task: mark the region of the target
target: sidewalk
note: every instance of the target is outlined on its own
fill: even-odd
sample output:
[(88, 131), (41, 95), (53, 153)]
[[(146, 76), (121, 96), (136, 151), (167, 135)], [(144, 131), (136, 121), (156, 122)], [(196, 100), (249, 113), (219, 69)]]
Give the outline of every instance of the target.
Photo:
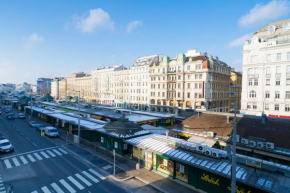
[[(105, 170), (104, 171), (113, 178), (118, 181), (123, 181), (131, 178), (135, 178), (141, 181), (146, 184), (150, 185), (156, 189), (162, 192), (167, 193), (189, 193), (200, 192), (191, 187), (188, 185), (169, 178), (153, 171), (149, 171), (148, 169), (141, 167), (139, 171), (136, 168), (136, 163), (129, 159), (116, 155), (116, 174), (117, 175), (113, 176), (113, 167)], [(84, 140), (81, 140), (81, 144), (77, 145), (73, 143), (73, 138), (72, 134), (67, 137), (65, 131), (60, 131), (60, 137), (65, 140), (67, 139), (68, 143), (66, 146), (67, 149), (85, 158), (91, 163), (95, 165), (100, 168), (108, 166), (113, 166), (113, 153), (106, 150), (89, 142), (85, 142)]]

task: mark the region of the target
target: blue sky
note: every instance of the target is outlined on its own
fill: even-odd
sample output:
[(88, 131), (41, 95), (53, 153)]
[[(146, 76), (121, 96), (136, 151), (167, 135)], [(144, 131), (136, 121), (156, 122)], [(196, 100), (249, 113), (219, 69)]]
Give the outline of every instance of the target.
[(252, 33), (270, 22), (289, 18), (290, 8), (290, 3), (284, 0), (262, 1), (249, 0), (239, 1), (211, 1), (207, 0), (203, 1), (144, 0), (88, 1), (55, 0), (45, 1), (30, 0), (20, 1), (0, 1), (0, 83), (18, 83), (27, 82), (35, 84), (38, 77), (45, 77), (52, 78), (58, 76), (65, 76), (77, 71), (84, 71), (88, 73), (98, 67), (123, 63), (127, 67), (131, 66), (135, 59), (142, 56), (156, 54), (168, 55), (172, 58), (183, 52), (194, 48), (201, 52), (207, 52), (219, 58), (238, 70), (242, 70), (242, 46), (244, 41), (250, 38)]

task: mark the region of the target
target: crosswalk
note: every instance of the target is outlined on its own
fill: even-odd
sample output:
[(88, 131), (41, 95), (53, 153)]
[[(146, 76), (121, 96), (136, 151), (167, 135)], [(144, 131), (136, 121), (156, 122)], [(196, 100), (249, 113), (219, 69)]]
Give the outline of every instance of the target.
[(3, 183), (2, 177), (0, 174), (0, 193), (6, 193), (6, 189)]
[(40, 150), (36, 152), (24, 154), (18, 156), (7, 158), (2, 160), (4, 165), (6, 169), (11, 169), (11, 168), (20, 166), (26, 164), (47, 159), (52, 158), (63, 155), (68, 154), (66, 151), (61, 148), (53, 148), (55, 149), (44, 150)]
[(54, 182), (49, 185), (41, 187), (41, 188), (30, 193), (52, 193), (56, 192), (59, 193), (63, 193), (67, 192), (74, 193), (78, 192), (94, 184), (98, 183), (102, 180), (103, 180), (107, 179), (99, 173), (93, 169), (90, 168), (90, 169), (83, 171), (59, 180), (59, 181)]

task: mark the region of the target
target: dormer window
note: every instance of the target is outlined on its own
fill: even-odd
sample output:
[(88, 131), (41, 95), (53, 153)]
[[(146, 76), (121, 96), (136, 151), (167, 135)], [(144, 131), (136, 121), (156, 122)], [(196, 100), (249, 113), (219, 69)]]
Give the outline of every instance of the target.
[(274, 34), (276, 29), (276, 27), (274, 26), (270, 26), (268, 29), (268, 33), (270, 34)]
[(283, 31), (285, 31), (285, 32), (289, 30), (290, 28), (290, 27), (289, 23), (285, 23), (284, 25), (283, 23)]

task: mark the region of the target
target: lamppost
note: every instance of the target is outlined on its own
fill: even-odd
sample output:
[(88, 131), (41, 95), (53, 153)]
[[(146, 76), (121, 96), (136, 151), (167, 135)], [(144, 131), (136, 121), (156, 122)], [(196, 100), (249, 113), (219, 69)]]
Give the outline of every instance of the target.
[(78, 98), (78, 138), (77, 143), (80, 144), (80, 93), (81, 91), (72, 90), (75, 92), (78, 92), (79, 93)]
[(31, 98), (30, 104), (31, 102), (31, 109), (30, 112), (31, 110), (30, 120), (29, 118), (30, 122), (32, 118), (32, 93), (30, 98)]
[(232, 163), (231, 174), (232, 178), (231, 183), (231, 193), (235, 193), (236, 187), (236, 138), (237, 140), (236, 135), (237, 130), (236, 119), (236, 114), (237, 108), (236, 110), (237, 104), (237, 99), (236, 92), (230, 91), (228, 91), (227, 94), (234, 95), (235, 99), (234, 117), (234, 122), (233, 133), (232, 140), (233, 144), (232, 149)]

